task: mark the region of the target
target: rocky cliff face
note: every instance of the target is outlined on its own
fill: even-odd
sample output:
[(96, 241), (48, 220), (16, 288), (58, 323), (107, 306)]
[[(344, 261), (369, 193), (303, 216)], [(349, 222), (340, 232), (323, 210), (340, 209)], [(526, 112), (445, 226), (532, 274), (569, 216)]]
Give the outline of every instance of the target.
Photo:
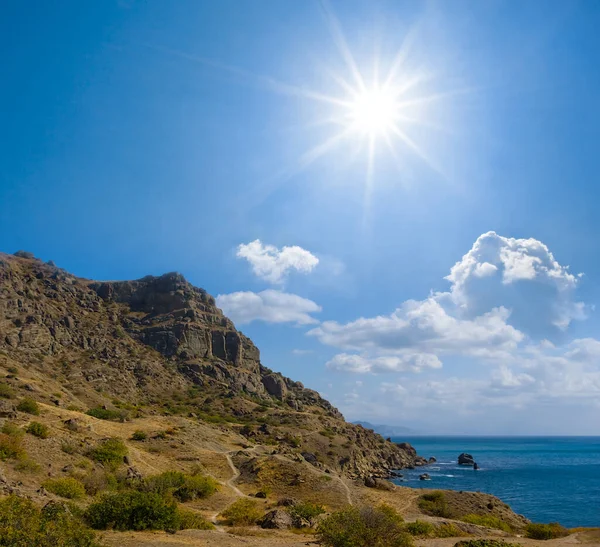
[[(339, 411), (317, 393), (263, 366), (258, 348), (217, 308), (213, 297), (189, 283), (180, 274), (170, 273), (158, 277), (148, 276), (135, 281), (96, 282), (78, 278), (50, 263), (45, 264), (24, 252), (15, 256), (0, 254), (0, 350), (11, 358), (61, 380), (67, 392), (90, 405), (104, 403), (105, 398), (119, 398), (131, 404), (146, 403), (148, 412), (161, 412), (167, 404), (169, 412), (186, 412), (201, 419), (211, 411), (233, 428), (238, 423), (249, 425), (269, 422), (271, 426), (269, 442), (278, 443), (283, 451), (289, 450), (290, 431), (283, 426), (310, 428), (328, 427), (344, 439), (343, 449), (328, 442), (330, 456), (317, 464), (344, 469), (348, 474), (366, 475), (421, 462), (413, 451), (385, 441), (371, 431), (345, 423)], [(247, 434), (266, 440), (266, 432), (248, 428)]]

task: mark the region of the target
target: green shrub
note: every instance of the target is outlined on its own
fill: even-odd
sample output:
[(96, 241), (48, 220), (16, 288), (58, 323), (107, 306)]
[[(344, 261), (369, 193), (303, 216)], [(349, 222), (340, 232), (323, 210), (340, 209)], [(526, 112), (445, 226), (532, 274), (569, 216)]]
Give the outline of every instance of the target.
[(85, 492), (89, 495), (94, 496), (104, 491), (112, 491), (118, 489), (118, 482), (115, 476), (111, 473), (101, 470), (94, 470), (83, 477), (81, 481), (85, 489)]
[(168, 471), (159, 475), (155, 475), (148, 478), (142, 486), (144, 490), (157, 493), (161, 495), (171, 494), (180, 501), (185, 502), (200, 498), (204, 498), (208, 497), (216, 492), (218, 488), (218, 483), (210, 477), (199, 475), (188, 475), (178, 471)]
[(498, 517), (491, 515), (485, 515), (469, 514), (459, 518), (464, 522), (478, 525), (501, 530), (509, 533), (512, 532), (511, 526)]
[(124, 422), (127, 416), (127, 413), (121, 410), (114, 410), (106, 409), (101, 407), (97, 407), (87, 410), (86, 414), (101, 420), (117, 421)]
[(61, 443), (61, 450), (65, 453), (71, 455), (77, 453), (78, 449), (78, 447), (76, 443), (72, 441), (68, 440), (63, 440)]
[(42, 467), (34, 461), (24, 456), (15, 466), (15, 470), (22, 472), (33, 473), (38, 472)]
[(101, 442), (94, 448), (90, 451), (90, 456), (96, 461), (108, 466), (110, 469), (115, 469), (123, 462), (123, 458), (128, 452), (127, 448), (121, 439), (112, 437)]
[(42, 485), (48, 491), (61, 497), (68, 499), (79, 499), (84, 497), (86, 493), (83, 483), (76, 479), (71, 477), (50, 479), (43, 482)]
[(132, 435), (130, 439), (134, 441), (144, 441), (147, 439), (147, 435), (144, 431), (138, 430), (136, 430)]
[(215, 528), (213, 524), (208, 521), (197, 512), (185, 509), (179, 508), (177, 512), (177, 528), (180, 530), (196, 529), (201, 530), (212, 530)]
[(27, 427), (25, 431), (30, 434), (34, 436), (42, 439), (46, 439), (49, 435), (49, 431), (48, 427), (44, 424), (35, 421), (30, 423)]
[(426, 537), (435, 536), (435, 527), (431, 523), (417, 520), (415, 522), (407, 523), (405, 526), (405, 531), (413, 536)]
[(434, 533), (436, 537), (440, 538), (459, 537), (463, 537), (469, 535), (453, 523), (447, 522), (442, 522), (439, 526), (435, 527)]
[(13, 398), (15, 394), (14, 390), (11, 386), (6, 383), (2, 382), (0, 382), (0, 398), (9, 399)]
[(292, 518), (293, 525), (298, 528), (302, 527), (305, 522), (308, 522), (311, 526), (313, 523), (315, 518), (326, 512), (323, 506), (310, 503), (300, 503), (296, 505), (289, 507), (288, 510)]
[(23, 547), (35, 546), (40, 547), (99, 547), (100, 545), (96, 540), (96, 534), (85, 526), (73, 513), (70, 509), (59, 503), (50, 503), (41, 510), (29, 500), (15, 496), (10, 496), (0, 502), (0, 546)]
[(542, 540), (547, 540), (566, 536), (569, 534), (568, 530), (558, 523), (540, 524), (542, 523), (531, 523), (526, 526), (525, 535), (528, 538)]
[(449, 518), (451, 516), (444, 493), (440, 491), (435, 491), (430, 493), (424, 494), (419, 498), (418, 504), (419, 508), (425, 513), (434, 516)]
[(40, 409), (38, 404), (35, 400), (26, 397), (21, 400), (17, 406), (17, 411), (25, 412), (36, 416), (40, 414)]
[(395, 510), (390, 507), (384, 505), (377, 508), (369, 507), (358, 508), (351, 506), (332, 514), (321, 522), (317, 529), (317, 537), (323, 546), (330, 547), (410, 547), (413, 543), (412, 537), (404, 531), (403, 519)]
[(117, 493), (103, 495), (100, 500), (90, 505), (85, 513), (85, 518), (91, 527), (97, 529), (136, 530), (134, 531), (159, 529), (164, 530), (174, 530), (179, 527), (177, 506), (174, 501), (166, 499), (159, 494), (150, 492), (126, 491)]
[(25, 451), (22, 446), (22, 437), (17, 435), (11, 435), (4, 433), (0, 433), (0, 461), (11, 459), (19, 459), (25, 457)]
[(241, 498), (224, 510), (220, 515), (222, 517), (231, 525), (236, 526), (244, 526), (253, 525), (261, 517), (263, 513), (258, 503), (253, 500), (245, 498)]
[(6, 421), (1, 428), (0, 432), (10, 436), (21, 437), (24, 435), (24, 431), (14, 423), (9, 421)]
[(502, 540), (488, 539), (479, 539), (475, 540), (463, 540), (456, 543), (454, 547), (523, 547), (519, 544), (515, 543), (508, 543)]

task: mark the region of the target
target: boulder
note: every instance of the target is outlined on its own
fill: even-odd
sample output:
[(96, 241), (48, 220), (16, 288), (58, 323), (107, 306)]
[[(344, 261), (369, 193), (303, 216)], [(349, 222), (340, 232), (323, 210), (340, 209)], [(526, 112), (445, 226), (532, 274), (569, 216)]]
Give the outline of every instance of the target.
[(367, 487), (371, 488), (375, 488), (376, 486), (376, 481), (374, 477), (369, 476), (364, 478), (364, 485)]
[(437, 461), (435, 457), (431, 457), (428, 459), (428, 463), (431, 464), (436, 463)]
[(304, 459), (309, 463), (313, 465), (317, 465), (318, 464), (318, 460), (315, 454), (307, 452), (302, 452), (301, 454)]
[(429, 474), (425, 473), (420, 475), (419, 476), (419, 480), (431, 480), (431, 478)]
[(472, 465), (475, 463), (472, 455), (471, 455), (467, 453), (461, 453), (458, 457), (458, 464), (463, 465)]
[(288, 529), (292, 527), (293, 523), (291, 515), (287, 511), (278, 509), (268, 512), (259, 522), (260, 526), (264, 529)]
[(278, 505), (281, 506), (290, 507), (298, 505), (300, 502), (298, 499), (290, 497), (285, 497), (287, 498), (282, 498), (278, 501)]
[(263, 377), (262, 382), (268, 394), (275, 397), (280, 400), (282, 400), (286, 397), (288, 390), (286, 385), (283, 379), (280, 375), (274, 374), (270, 374)]

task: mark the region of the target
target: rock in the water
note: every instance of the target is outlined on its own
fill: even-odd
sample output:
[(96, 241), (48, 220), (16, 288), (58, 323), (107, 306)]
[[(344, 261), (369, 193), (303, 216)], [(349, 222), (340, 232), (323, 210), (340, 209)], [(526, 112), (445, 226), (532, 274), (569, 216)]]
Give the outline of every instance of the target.
[(435, 457), (430, 457), (428, 461), (429, 464), (436, 463), (437, 461)]
[(458, 458), (458, 464), (465, 465), (474, 465), (474, 461), (473, 456), (467, 453), (461, 453)]
[(281, 509), (277, 509), (271, 511), (264, 516), (259, 523), (262, 528), (267, 529), (287, 529), (291, 528), (293, 523), (292, 518), (289, 512)]
[(419, 477), (420, 480), (431, 480), (431, 478), (429, 474), (425, 473), (423, 475), (422, 473)]

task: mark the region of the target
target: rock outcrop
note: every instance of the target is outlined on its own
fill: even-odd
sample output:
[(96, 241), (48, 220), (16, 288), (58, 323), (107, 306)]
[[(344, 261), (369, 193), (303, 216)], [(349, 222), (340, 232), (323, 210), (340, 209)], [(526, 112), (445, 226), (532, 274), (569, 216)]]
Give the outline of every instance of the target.
[(461, 453), (458, 457), (458, 464), (463, 465), (474, 465), (474, 461), (473, 456), (467, 453)]

